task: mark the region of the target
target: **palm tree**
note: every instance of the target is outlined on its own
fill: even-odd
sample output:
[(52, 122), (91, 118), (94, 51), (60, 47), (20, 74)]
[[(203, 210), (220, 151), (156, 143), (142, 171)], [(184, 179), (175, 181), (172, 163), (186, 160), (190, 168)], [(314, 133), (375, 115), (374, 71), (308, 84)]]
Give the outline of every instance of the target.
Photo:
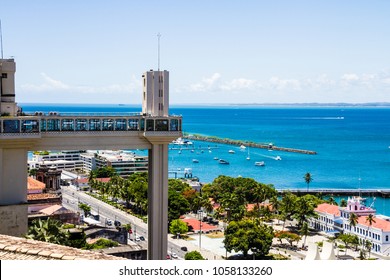
[(328, 200), (328, 203), (334, 205), (338, 206), (336, 205), (338, 205), (336, 201), (333, 196), (330, 196)]
[(303, 245), (302, 243), (302, 248), (305, 248), (306, 239), (308, 234), (309, 234), (309, 227), (307, 222), (304, 222), (301, 229), (300, 230), (301, 235), (305, 237), (304, 240)]
[(341, 199), (340, 203), (340, 207), (347, 207), (347, 201), (345, 199)]
[(282, 230), (284, 230), (286, 221), (287, 219), (290, 220), (292, 215), (294, 214), (296, 209), (296, 205), (297, 197), (293, 194), (290, 192), (288, 192), (284, 194), (282, 199), (281, 202), (281, 208), (280, 206), (281, 213), (283, 220), (283, 226)]
[(68, 240), (69, 236), (69, 232), (63, 228), (63, 225), (59, 221), (48, 218), (47, 220), (43, 220), (39, 219), (33, 221), (31, 226), (28, 228), (28, 232), (25, 238), (32, 239), (56, 244), (67, 245)]
[[(368, 231), (367, 229), (366, 240), (367, 238), (367, 236), (373, 223), (377, 223), (376, 222), (374, 218), (373, 214), (369, 214), (366, 218), (366, 222), (368, 222), (369, 226)], [(368, 242), (367, 240), (365, 241)]]
[(313, 179), (310, 173), (308, 172), (307, 172), (304, 177), (303, 177), (307, 185), (307, 192), (309, 189), (309, 185), (312, 181)]
[(358, 222), (358, 216), (354, 213), (350, 213), (349, 220), (349, 222), (350, 226), (355, 227), (356, 227), (356, 226)]

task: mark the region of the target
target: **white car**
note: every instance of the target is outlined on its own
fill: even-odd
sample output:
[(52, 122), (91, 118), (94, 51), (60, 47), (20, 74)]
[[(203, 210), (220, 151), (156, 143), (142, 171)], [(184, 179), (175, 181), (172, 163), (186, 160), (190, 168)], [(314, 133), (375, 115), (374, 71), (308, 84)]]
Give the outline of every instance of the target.
[(171, 257), (175, 259), (179, 258), (177, 257), (179, 256), (175, 253), (171, 253)]

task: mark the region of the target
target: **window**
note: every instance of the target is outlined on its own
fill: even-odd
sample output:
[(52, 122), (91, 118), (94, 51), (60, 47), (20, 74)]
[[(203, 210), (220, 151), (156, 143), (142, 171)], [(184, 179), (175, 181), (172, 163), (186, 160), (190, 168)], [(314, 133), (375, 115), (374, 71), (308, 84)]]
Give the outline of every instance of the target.
[(7, 73), (2, 73), (1, 78), (7, 78)]
[(389, 241), (388, 235), (387, 234), (385, 240), (388, 241)]

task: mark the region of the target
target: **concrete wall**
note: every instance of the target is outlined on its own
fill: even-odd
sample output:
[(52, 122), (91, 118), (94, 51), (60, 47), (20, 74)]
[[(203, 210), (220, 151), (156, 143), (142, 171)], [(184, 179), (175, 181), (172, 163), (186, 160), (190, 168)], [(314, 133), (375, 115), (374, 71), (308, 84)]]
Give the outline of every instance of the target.
[(21, 204), (17, 205), (0, 206), (0, 234), (3, 234), (15, 236), (21, 236), (27, 233), (27, 227), (28, 223), (27, 218), (27, 204)]

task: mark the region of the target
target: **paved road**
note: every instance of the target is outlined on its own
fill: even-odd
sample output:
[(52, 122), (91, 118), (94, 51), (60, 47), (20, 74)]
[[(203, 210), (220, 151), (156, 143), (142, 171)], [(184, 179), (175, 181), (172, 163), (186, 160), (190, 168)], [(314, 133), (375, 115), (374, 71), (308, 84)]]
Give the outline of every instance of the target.
[[(119, 221), (123, 224), (131, 224), (134, 233), (129, 237), (134, 239), (134, 235), (145, 237), (145, 241), (137, 242), (138, 244), (147, 249), (147, 236), (148, 226), (140, 219), (122, 211), (112, 206), (92, 197), (89, 195), (81, 191), (77, 191), (75, 187), (69, 186), (62, 186), (63, 205), (66, 207), (74, 211), (82, 212), (78, 207), (79, 203), (89, 204), (94, 212), (99, 214), (101, 225), (104, 226), (107, 219), (115, 220)], [(168, 241), (168, 250), (167, 254), (175, 253), (178, 255), (178, 259), (183, 259), (186, 252), (182, 251), (180, 247), (187, 247), (189, 252), (195, 250), (199, 251), (199, 247), (187, 241), (173, 239), (171, 235), (167, 235)], [(201, 252), (204, 257), (210, 259), (221, 259), (221, 256), (203, 248)]]

